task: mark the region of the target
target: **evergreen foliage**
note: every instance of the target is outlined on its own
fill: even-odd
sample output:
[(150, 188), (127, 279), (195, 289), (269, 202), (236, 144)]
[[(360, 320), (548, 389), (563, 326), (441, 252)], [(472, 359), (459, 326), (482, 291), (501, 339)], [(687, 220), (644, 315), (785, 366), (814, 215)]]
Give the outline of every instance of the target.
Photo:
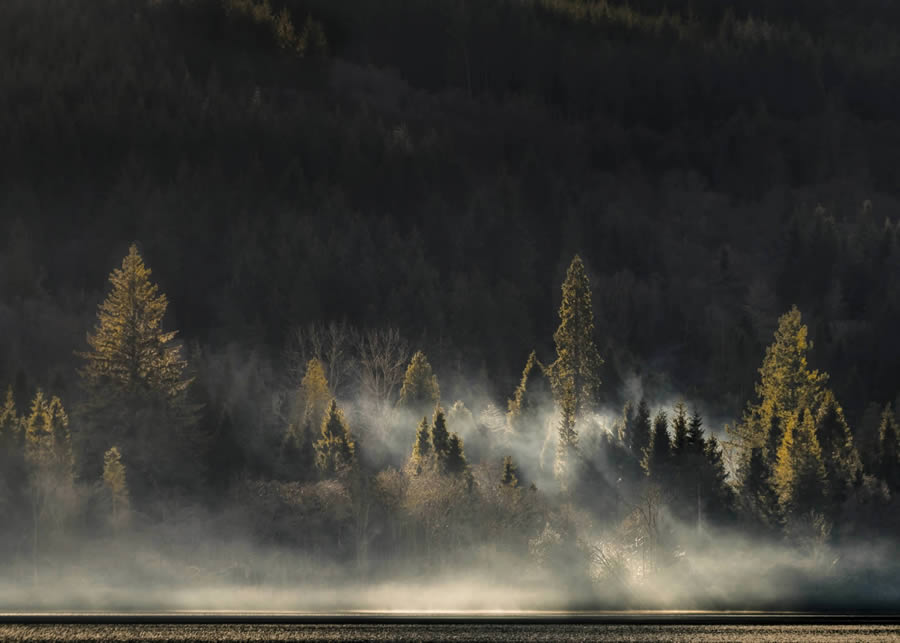
[(519, 483), (517, 475), (517, 468), (513, 461), (512, 456), (506, 455), (503, 460), (503, 471), (501, 479), (501, 485), (507, 487), (514, 488), (518, 487)]
[(665, 411), (660, 410), (654, 419), (651, 445), (645, 453), (642, 463), (646, 472), (654, 481), (662, 483), (666, 480), (672, 452), (671, 440), (668, 430), (668, 417)]
[(434, 462), (439, 471), (444, 472), (448, 471), (450, 452), (450, 434), (447, 428), (446, 420), (442, 409), (439, 406), (435, 411), (432, 423), (431, 434), (431, 443), (433, 451)]
[(415, 473), (420, 473), (427, 469), (432, 461), (433, 452), (431, 438), (431, 434), (427, 417), (423, 417), (417, 428), (411, 459), (411, 464), (412, 468)]
[(337, 405), (336, 400), (332, 400), (322, 421), (321, 428), (321, 437), (315, 444), (318, 468), (323, 476), (329, 476), (345, 474), (353, 470), (356, 464), (356, 446), (342, 412)]
[(436, 375), (433, 374), (432, 369), (423, 351), (417, 351), (413, 356), (406, 371), (400, 393), (400, 405), (413, 410), (429, 410), (437, 406), (440, 402), (440, 391)]
[(78, 448), (81, 473), (87, 478), (98, 479), (102, 472), (102, 458), (108, 444), (114, 442), (121, 445), (128, 468), (140, 482), (141, 489), (166, 487), (197, 478), (197, 463), (203, 447), (201, 438), (193, 431), (197, 411), (186, 396), (192, 379), (184, 375), (187, 365), (179, 345), (174, 342), (175, 332), (162, 329), (169, 301), (150, 280), (151, 272), (145, 265), (135, 245), (131, 245), (122, 265), (110, 274), (111, 290), (98, 309), (98, 320), (93, 333), (87, 339), (90, 351), (81, 355), (87, 363), (79, 372), (87, 397), (79, 412)]
[(882, 414), (879, 430), (878, 471), (879, 478), (885, 482), (892, 493), (900, 493), (900, 428), (890, 404), (887, 404)]
[(512, 399), (508, 400), (508, 407), (507, 418), (509, 426), (516, 432), (537, 433), (541, 428), (541, 413), (543, 408), (551, 400), (549, 387), (543, 366), (538, 359), (535, 351), (532, 351), (527, 360), (519, 383)]

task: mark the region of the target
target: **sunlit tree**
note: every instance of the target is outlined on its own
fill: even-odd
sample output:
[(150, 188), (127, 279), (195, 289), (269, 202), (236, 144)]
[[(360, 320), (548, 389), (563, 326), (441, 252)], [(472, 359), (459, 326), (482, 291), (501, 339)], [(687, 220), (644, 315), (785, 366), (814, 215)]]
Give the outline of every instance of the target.
[(774, 479), (782, 509), (786, 517), (801, 515), (809, 511), (819, 509), (823, 500), (826, 481), (826, 474), (820, 446), (816, 434), (815, 423), (811, 412), (806, 408), (801, 416), (793, 416), (787, 422), (781, 444), (778, 451)]
[(440, 391), (436, 375), (433, 374), (432, 369), (423, 351), (417, 351), (413, 356), (407, 368), (400, 391), (400, 405), (418, 411), (432, 408), (440, 403)]
[(423, 417), (417, 428), (410, 464), (412, 469), (415, 473), (419, 473), (428, 468), (432, 460), (433, 449), (432, 449), (431, 434), (427, 417)]
[(337, 405), (336, 401), (332, 400), (329, 406), (321, 425), (321, 437), (315, 444), (318, 468), (322, 474), (326, 476), (345, 473), (351, 471), (355, 465), (355, 445), (342, 411)]
[(509, 426), (516, 432), (535, 432), (540, 430), (542, 408), (550, 401), (550, 392), (543, 366), (538, 359), (536, 353), (532, 351), (527, 360), (519, 383), (514, 393), (513, 398), (508, 401), (508, 410), (507, 417)]
[(174, 342), (176, 333), (162, 328), (169, 301), (150, 280), (151, 272), (145, 265), (136, 247), (132, 245), (121, 266), (110, 274), (111, 291), (99, 307), (97, 325), (87, 339), (91, 351), (81, 354), (87, 364), (79, 371), (87, 396), (79, 414), (78, 448), (82, 473), (86, 479), (98, 479), (102, 471), (102, 457), (109, 443), (119, 444), (129, 469), (142, 483), (142, 488), (157, 488), (196, 478), (202, 440), (193, 431), (196, 419), (196, 408), (188, 402), (187, 393), (191, 380), (185, 373), (187, 365), (180, 346)]

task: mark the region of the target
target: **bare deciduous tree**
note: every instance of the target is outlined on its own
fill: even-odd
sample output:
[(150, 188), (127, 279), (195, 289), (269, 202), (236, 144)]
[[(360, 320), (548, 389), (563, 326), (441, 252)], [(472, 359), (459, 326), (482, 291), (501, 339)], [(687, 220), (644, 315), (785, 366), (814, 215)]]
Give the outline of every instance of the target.
[(358, 335), (356, 347), (359, 361), (360, 392), (389, 406), (395, 403), (401, 386), (409, 357), (409, 345), (396, 328), (388, 328), (367, 331)]

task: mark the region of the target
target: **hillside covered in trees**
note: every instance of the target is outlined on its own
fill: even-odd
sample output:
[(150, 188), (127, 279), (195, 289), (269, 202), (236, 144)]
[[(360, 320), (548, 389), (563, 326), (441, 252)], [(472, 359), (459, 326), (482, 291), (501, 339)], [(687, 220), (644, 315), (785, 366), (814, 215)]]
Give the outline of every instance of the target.
[[(671, 0), (95, 0), (7, 0), (0, 4), (0, 176), (0, 512), (0, 584), (88, 578), (260, 586), (439, 577), (457, 568), (478, 569), (497, 583), (549, 579), (568, 605), (825, 606), (855, 593), (862, 604), (889, 604), (900, 597), (896, 570), (871, 571), (896, 555), (900, 482), (900, 114), (900, 9), (886, 3)], [(711, 582), (711, 570), (738, 551), (769, 581), (742, 586), (740, 565)]]

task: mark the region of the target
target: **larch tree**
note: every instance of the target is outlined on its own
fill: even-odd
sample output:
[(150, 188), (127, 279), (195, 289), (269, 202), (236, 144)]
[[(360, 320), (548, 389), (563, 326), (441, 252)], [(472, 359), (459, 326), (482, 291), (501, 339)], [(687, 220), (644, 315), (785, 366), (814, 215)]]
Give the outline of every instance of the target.
[(336, 401), (332, 400), (323, 419), (321, 427), (321, 437), (315, 444), (318, 468), (324, 476), (344, 474), (352, 470), (356, 463), (355, 445), (342, 411), (337, 405)]
[(430, 410), (440, 403), (440, 391), (436, 375), (433, 374), (432, 369), (423, 351), (417, 351), (413, 356), (406, 370), (400, 392), (400, 402), (401, 406), (417, 411)]
[(295, 397), (293, 410), (282, 444), (282, 459), (291, 479), (306, 479), (309, 475), (309, 464), (315, 464), (314, 447), (316, 429), (322, 426), (323, 420), (333, 398), (322, 362), (315, 357), (307, 361), (305, 373)]
[(787, 422), (781, 444), (778, 451), (774, 479), (784, 517), (796, 517), (811, 511), (820, 509), (824, 495), (826, 476), (821, 449), (817, 438), (814, 419), (809, 409), (805, 409), (802, 416), (793, 416)]
[(0, 407), (0, 508), (6, 503), (15, 503), (24, 487), (25, 481), (23, 438), (23, 419), (18, 415), (12, 387), (8, 387), (4, 403)]
[(760, 378), (756, 386), (757, 403), (749, 406), (741, 423), (730, 431), (743, 459), (748, 459), (751, 448), (779, 444), (781, 440), (773, 440), (771, 434), (774, 426), (780, 432), (789, 420), (796, 416), (801, 418), (804, 410), (808, 409), (815, 415), (823, 397), (828, 375), (808, 368), (807, 357), (813, 345), (807, 338), (808, 328), (803, 324), (799, 310), (795, 307), (781, 317), (771, 345), (767, 347), (762, 366), (759, 370)]
[(176, 331), (164, 331), (163, 324), (168, 304), (167, 298), (150, 279), (151, 271), (144, 263), (136, 247), (132, 245), (121, 266), (110, 274), (111, 291), (98, 308), (98, 320), (93, 333), (88, 335), (87, 342), (91, 350), (81, 354), (87, 364), (79, 371), (87, 398), (80, 410), (77, 438), (82, 474), (87, 479), (97, 479), (101, 476), (103, 455), (110, 443), (119, 444), (124, 461), (133, 475), (132, 483), (144, 490), (183, 485), (196, 479), (202, 440), (193, 431), (198, 410), (186, 399), (191, 380), (185, 373), (187, 365), (180, 346), (174, 342)]
[(112, 446), (104, 455), (103, 484), (109, 496), (111, 509), (111, 521), (116, 530), (127, 520), (129, 505), (130, 505), (125, 466), (122, 462), (118, 447)]
[(38, 575), (38, 560), (42, 541), (54, 529), (60, 528), (68, 515), (74, 508), (74, 487), (73, 458), (69, 428), (69, 419), (58, 397), (46, 398), (39, 389), (32, 403), (30, 412), (25, 425), (25, 454), (28, 470), (29, 497), (31, 509), (33, 568), (35, 579)]

